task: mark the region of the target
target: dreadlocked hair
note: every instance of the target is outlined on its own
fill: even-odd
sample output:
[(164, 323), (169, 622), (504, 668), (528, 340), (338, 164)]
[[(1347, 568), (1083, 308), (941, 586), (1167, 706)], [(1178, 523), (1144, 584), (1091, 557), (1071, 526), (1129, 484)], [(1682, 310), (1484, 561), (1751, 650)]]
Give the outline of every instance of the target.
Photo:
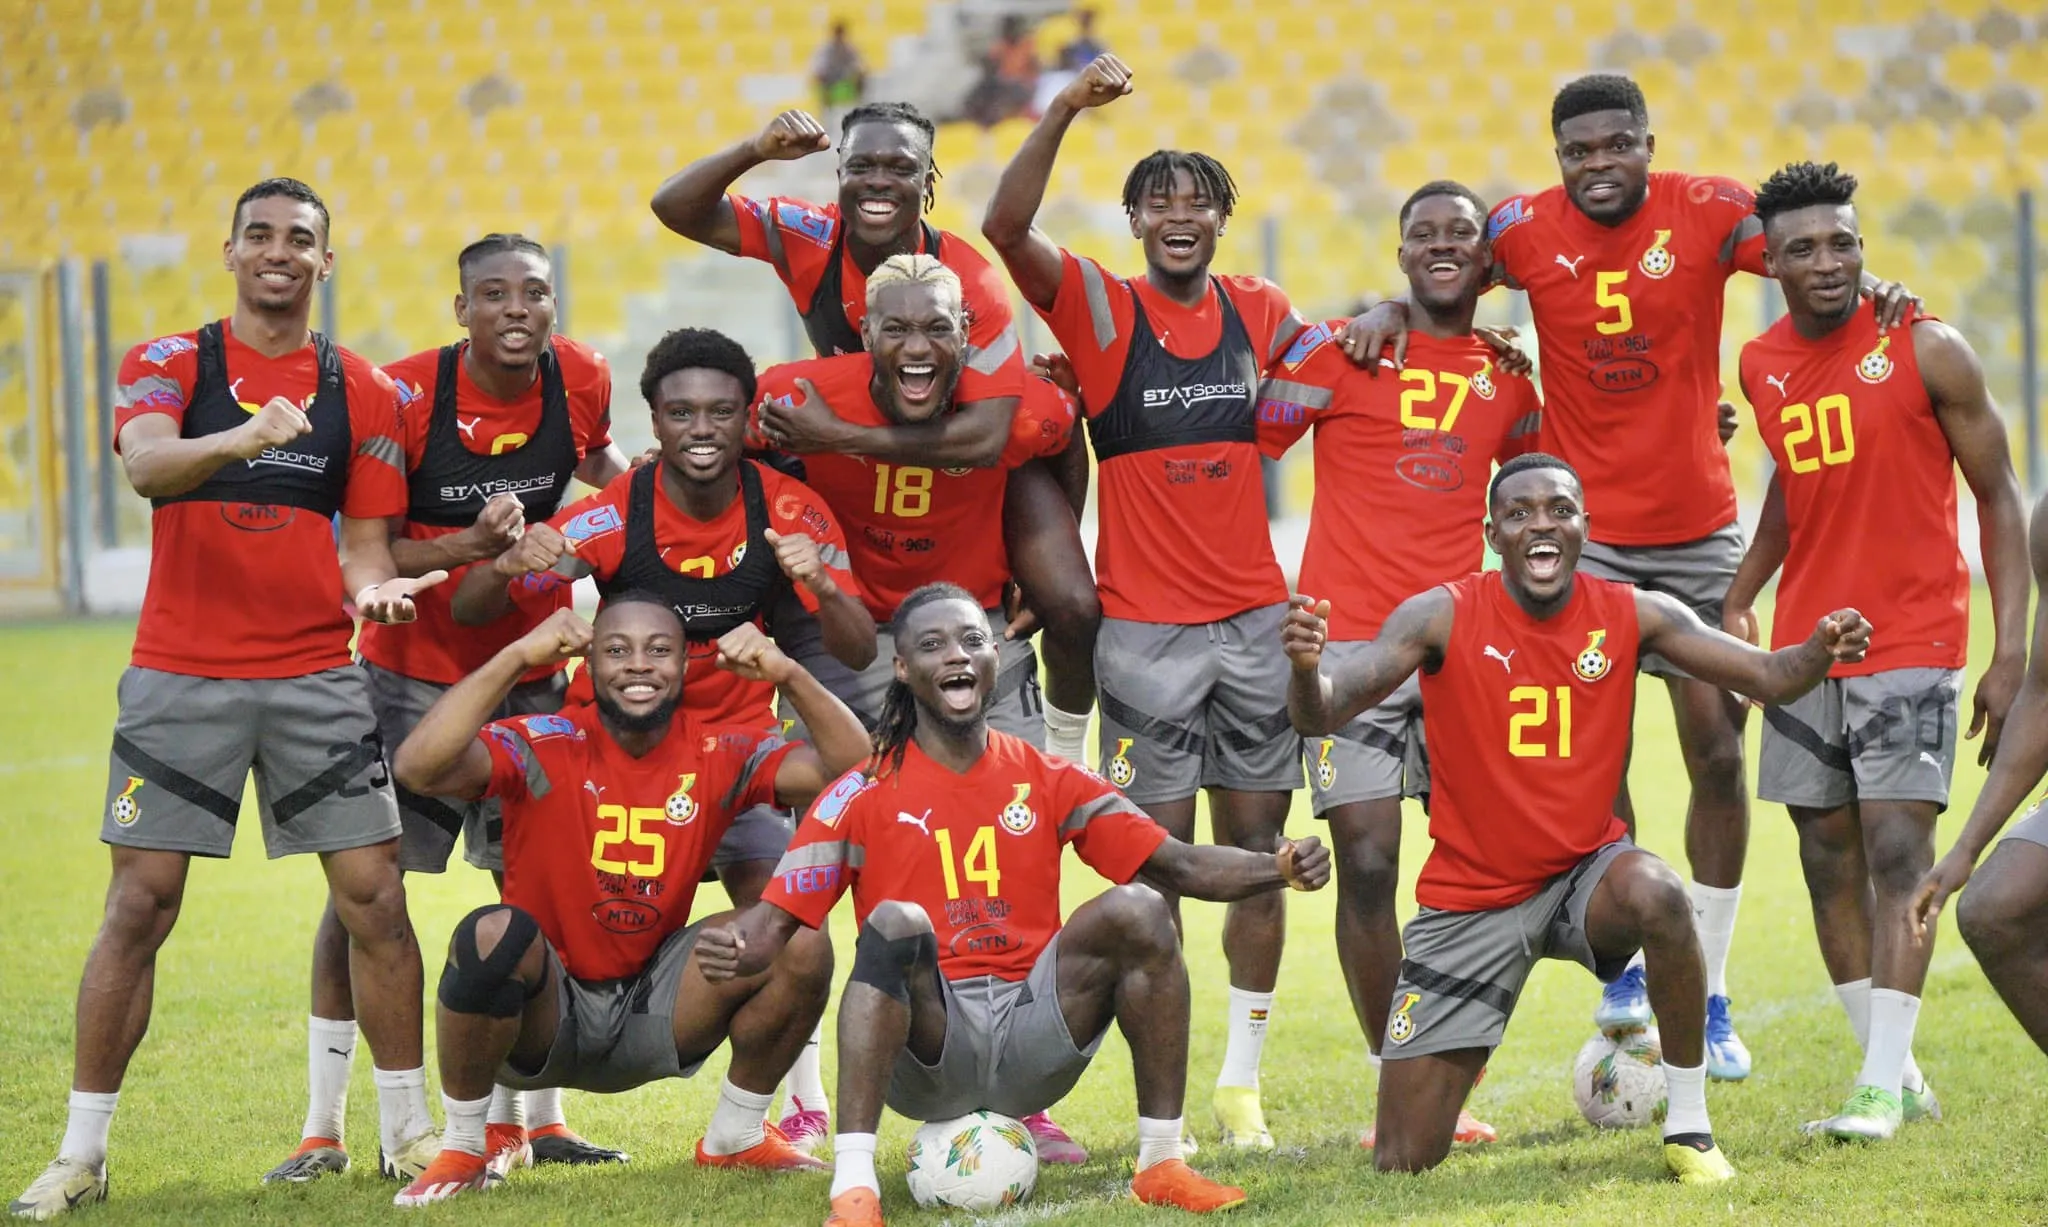
[[(872, 736), (872, 753), (865, 767), (866, 777), (872, 781), (891, 771), (900, 772), (907, 749), (915, 730), (917, 719), (916, 700), (908, 684), (900, 679), (891, 681), (885, 693)], [(897, 636), (903, 635), (910, 616), (922, 606), (945, 600), (963, 600), (980, 607), (973, 594), (957, 584), (941, 581), (922, 585), (908, 594), (894, 612), (891, 622)], [(898, 645), (899, 657), (903, 649)]]
[(475, 266), (491, 256), (515, 252), (533, 255), (545, 263), (552, 263), (548, 251), (538, 241), (519, 233), (492, 232), (471, 243), (462, 249), (457, 258), (459, 281), (466, 293)]
[(1849, 205), (1859, 182), (1855, 176), (1840, 170), (1837, 163), (1818, 164), (1809, 160), (1789, 164), (1772, 174), (1760, 187), (1755, 198), (1755, 210), (1760, 221), (1767, 224), (1775, 215), (1815, 205)]
[(1176, 150), (1158, 150), (1138, 162), (1129, 173), (1123, 187), (1122, 202), (1126, 215), (1135, 217), (1143, 200), (1151, 195), (1170, 193), (1177, 174), (1184, 172), (1190, 177), (1196, 193), (1212, 201), (1220, 216), (1226, 218), (1231, 215), (1237, 195), (1237, 188), (1230, 174), (1219, 161), (1206, 153)]
[(936, 181), (943, 177), (936, 163), (935, 150), (936, 129), (933, 121), (912, 104), (904, 102), (878, 102), (859, 105), (847, 112), (842, 121), (841, 130), (842, 144), (853, 129), (863, 123), (873, 122), (910, 127), (924, 135), (927, 163), (932, 173), (931, 180), (926, 184), (923, 199), (926, 211), (934, 210)]
[(1616, 110), (1626, 111), (1639, 123), (1648, 124), (1647, 104), (1641, 89), (1631, 78), (1620, 74), (1598, 73), (1578, 78), (1564, 85), (1554, 97), (1552, 109), (1552, 129), (1555, 137), (1564, 122), (1585, 114)]

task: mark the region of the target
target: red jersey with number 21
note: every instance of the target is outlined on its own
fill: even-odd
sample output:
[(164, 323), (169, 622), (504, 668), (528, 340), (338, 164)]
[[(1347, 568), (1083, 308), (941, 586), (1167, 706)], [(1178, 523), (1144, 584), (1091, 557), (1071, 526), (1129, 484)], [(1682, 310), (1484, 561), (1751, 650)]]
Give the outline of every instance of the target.
[(1453, 626), (1438, 670), (1419, 674), (1433, 785), (1429, 825), (1434, 847), (1416, 883), (1417, 902), (1434, 909), (1463, 912), (1506, 908), (1534, 896), (1546, 882), (1627, 833), (1613, 809), (1629, 750), (1640, 630), (1633, 587), (1578, 574), (1564, 609), (1541, 622), (1529, 616), (1509, 595), (1499, 571), (1486, 571), (1446, 585), (1453, 604)]
[(912, 741), (901, 768), (870, 782), (857, 768), (819, 796), (800, 825), (762, 898), (813, 928), (821, 927), (842, 893), (853, 890), (857, 924), (884, 900), (911, 902), (923, 907), (937, 931), (940, 973), (949, 980), (983, 975), (1021, 982), (1061, 926), (1060, 873), (1063, 848), (1071, 842), (1082, 860), (1114, 883), (1127, 883), (1166, 839), (1168, 834), (1101, 777), (992, 729), (985, 753), (965, 774), (935, 763)]

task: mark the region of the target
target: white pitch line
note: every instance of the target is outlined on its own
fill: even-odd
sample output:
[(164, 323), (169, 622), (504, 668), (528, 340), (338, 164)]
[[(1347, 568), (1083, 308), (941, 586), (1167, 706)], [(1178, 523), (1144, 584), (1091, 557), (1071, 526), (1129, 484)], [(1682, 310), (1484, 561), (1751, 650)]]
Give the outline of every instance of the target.
[(74, 755), (70, 756), (24, 761), (0, 762), (0, 776), (16, 775), (75, 768), (88, 765), (101, 760), (90, 756)]

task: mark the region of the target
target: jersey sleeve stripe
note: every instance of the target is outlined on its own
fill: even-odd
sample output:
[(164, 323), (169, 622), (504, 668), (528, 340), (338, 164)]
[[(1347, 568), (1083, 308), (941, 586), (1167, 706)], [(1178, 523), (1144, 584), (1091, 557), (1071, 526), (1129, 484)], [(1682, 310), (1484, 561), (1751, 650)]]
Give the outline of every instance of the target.
[(1720, 263), (1729, 263), (1734, 261), (1739, 247), (1745, 242), (1762, 234), (1762, 221), (1752, 212), (1740, 220), (1724, 241), (1719, 252)]
[(773, 875), (777, 877), (803, 869), (842, 864), (852, 868), (861, 868), (864, 864), (864, 847), (842, 839), (816, 842), (789, 848), (778, 862)]
[(1005, 327), (993, 343), (986, 347), (969, 347), (966, 354), (966, 365), (968, 369), (982, 375), (994, 375), (1021, 349), (1021, 342), (1016, 329), (1013, 325)]
[(1088, 259), (1077, 259), (1077, 265), (1082, 278), (1085, 300), (1089, 310), (1093, 333), (1098, 349), (1106, 352), (1116, 340), (1116, 329), (1102, 270)]
[(764, 209), (762, 218), (765, 247), (770, 261), (785, 282), (791, 279), (792, 275), (780, 230), (779, 220), (774, 209)]
[(357, 450), (357, 454), (365, 458), (386, 463), (401, 474), (405, 473), (405, 455), (402, 445), (389, 435), (375, 435), (364, 440)]
[(183, 388), (176, 380), (169, 377), (152, 375), (143, 377), (131, 383), (120, 385), (117, 391), (116, 410), (126, 410), (142, 404), (168, 405), (184, 403), (185, 395)]
[(1542, 421), (1541, 411), (1532, 411), (1516, 419), (1507, 429), (1506, 437), (1516, 439), (1529, 437), (1540, 433)]
[(1107, 793), (1076, 806), (1061, 823), (1060, 832), (1063, 837), (1076, 837), (1096, 818), (1117, 814), (1147, 817), (1141, 810), (1120, 793)]
[(1296, 405), (1309, 410), (1327, 410), (1333, 402), (1334, 393), (1331, 389), (1295, 381), (1269, 377), (1261, 385), (1260, 402), (1273, 401)]
[(1270, 365), (1286, 352), (1295, 336), (1308, 326), (1305, 318), (1297, 311), (1291, 308), (1279, 321), (1267, 348), (1263, 365)]
[(757, 773), (768, 758), (782, 750), (788, 743), (779, 736), (768, 735), (762, 738), (751, 751), (737, 775), (734, 783), (725, 795), (723, 805), (730, 809), (753, 787)]

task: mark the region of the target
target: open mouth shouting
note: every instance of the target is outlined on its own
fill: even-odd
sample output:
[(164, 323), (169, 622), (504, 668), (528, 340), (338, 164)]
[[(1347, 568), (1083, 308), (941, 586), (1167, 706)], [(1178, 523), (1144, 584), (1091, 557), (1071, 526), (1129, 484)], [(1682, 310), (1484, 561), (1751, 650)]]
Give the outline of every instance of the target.
[(1168, 253), (1178, 259), (1185, 259), (1193, 257), (1199, 248), (1200, 239), (1197, 234), (1186, 232), (1173, 232), (1162, 236), (1161, 244)]
[(981, 707), (979, 678), (971, 667), (942, 672), (936, 684), (943, 711), (948, 715), (971, 716), (978, 713)]
[(927, 362), (901, 364), (897, 369), (897, 383), (899, 395), (902, 401), (908, 404), (923, 405), (930, 402), (938, 388), (938, 369), (936, 364)]
[(1539, 540), (1530, 545), (1524, 554), (1526, 567), (1531, 579), (1540, 582), (1547, 582), (1558, 578), (1562, 572), (1563, 556), (1561, 547), (1558, 543), (1548, 540)]

